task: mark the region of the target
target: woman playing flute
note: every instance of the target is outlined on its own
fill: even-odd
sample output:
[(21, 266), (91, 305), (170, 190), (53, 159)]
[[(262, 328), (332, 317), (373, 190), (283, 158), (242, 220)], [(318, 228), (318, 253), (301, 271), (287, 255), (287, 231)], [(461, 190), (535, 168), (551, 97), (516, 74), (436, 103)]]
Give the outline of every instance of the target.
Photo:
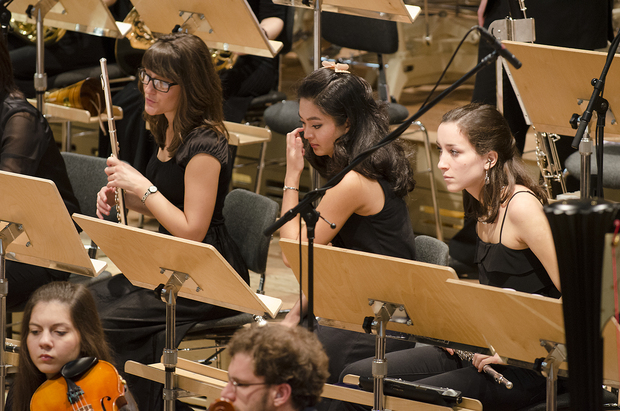
[[(543, 209), (547, 200), (545, 191), (527, 173), (505, 118), (491, 105), (470, 104), (450, 111), (443, 116), (437, 135), (437, 144), (439, 151), (439, 168), (450, 192), (462, 191), (465, 213), (477, 220), (477, 242), (475, 260), (479, 268), (479, 277), (482, 284), (506, 288), (558, 298), (560, 294), (559, 273), (552, 234)], [(463, 396), (481, 400), (484, 410), (517, 410), (545, 400), (546, 379), (534, 371), (503, 365), (500, 356), (475, 354), (471, 361), (463, 360), (450, 349), (426, 346), (385, 355), (389, 365), (389, 376), (428, 385), (452, 388), (462, 392)], [(350, 364), (341, 374), (371, 375), (372, 358)], [(484, 367), (490, 364), (514, 385), (512, 389), (496, 383), (491, 376), (482, 372)], [(558, 393), (564, 388), (559, 383)]]

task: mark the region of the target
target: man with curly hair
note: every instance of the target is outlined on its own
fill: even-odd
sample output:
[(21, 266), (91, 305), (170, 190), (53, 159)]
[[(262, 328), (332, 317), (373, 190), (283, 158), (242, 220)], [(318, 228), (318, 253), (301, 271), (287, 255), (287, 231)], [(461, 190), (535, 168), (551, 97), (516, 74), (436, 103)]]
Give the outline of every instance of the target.
[(237, 411), (299, 411), (313, 406), (318, 402), (328, 374), (328, 359), (315, 335), (300, 327), (291, 328), (275, 324), (255, 326), (238, 331), (227, 345), (232, 359), (228, 370), (229, 380), (220, 397), (230, 400)]

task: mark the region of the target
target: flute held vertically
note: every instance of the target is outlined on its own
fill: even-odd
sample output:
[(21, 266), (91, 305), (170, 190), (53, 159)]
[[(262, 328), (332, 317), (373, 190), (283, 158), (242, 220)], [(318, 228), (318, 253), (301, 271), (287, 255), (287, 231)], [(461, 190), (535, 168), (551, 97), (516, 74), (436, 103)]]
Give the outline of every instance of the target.
[[(119, 159), (119, 147), (117, 139), (111, 94), (107, 65), (107, 61), (104, 57), (100, 59), (102, 88), (103, 88), (105, 100), (111, 146), (112, 155)], [(118, 221), (123, 224), (127, 224), (126, 219), (124, 199), (124, 191), (117, 187), (115, 196), (116, 202), (116, 208)]]

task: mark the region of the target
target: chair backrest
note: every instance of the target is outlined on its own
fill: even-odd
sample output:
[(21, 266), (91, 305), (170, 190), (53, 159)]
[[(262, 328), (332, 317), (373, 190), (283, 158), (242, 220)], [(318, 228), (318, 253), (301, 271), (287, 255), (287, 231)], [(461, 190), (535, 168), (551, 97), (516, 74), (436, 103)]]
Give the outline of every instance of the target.
[[(96, 217), (96, 196), (100, 189), (107, 184), (107, 176), (104, 171), (106, 164), (106, 159), (98, 157), (67, 152), (62, 152), (62, 154), (70, 181), (75, 195), (79, 203), (81, 211), (84, 215)], [(116, 210), (113, 208), (110, 215), (105, 220), (116, 221)]]
[(321, 12), (321, 34), (324, 39), (336, 45), (348, 48), (381, 54), (388, 54), (395, 53), (398, 49), (398, 33), (396, 23), (391, 21), (362, 17), (339, 13)]
[(422, 235), (418, 235), (415, 239), (416, 260), (427, 263), (439, 265), (448, 266), (449, 252), (449, 248), (447, 244), (442, 241), (430, 236)]
[(279, 204), (266, 197), (244, 189), (235, 189), (228, 194), (225, 200), (223, 212), (225, 219), (226, 228), (233, 240), (239, 248), (249, 270), (263, 275), (266, 269), (270, 237), (264, 235), (263, 231), (275, 221), (279, 212)]

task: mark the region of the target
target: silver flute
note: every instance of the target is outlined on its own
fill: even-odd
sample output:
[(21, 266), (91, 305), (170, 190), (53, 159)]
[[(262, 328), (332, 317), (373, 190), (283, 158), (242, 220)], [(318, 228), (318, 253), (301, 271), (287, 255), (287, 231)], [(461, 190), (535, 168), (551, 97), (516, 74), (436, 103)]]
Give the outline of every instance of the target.
[[(108, 126), (110, 137), (112, 155), (119, 158), (119, 146), (117, 140), (115, 122), (111, 94), (107, 65), (107, 60), (104, 58), (100, 58), (100, 64), (102, 73), (101, 78), (107, 112)], [(126, 220), (124, 200), (124, 193), (122, 189), (117, 188), (115, 197), (116, 203), (116, 208), (118, 221), (122, 224), (127, 224)]]
[[(489, 364), (488, 364), (483, 367), (483, 371), (491, 376), (497, 383), (502, 384), (508, 389), (510, 389), (513, 387), (513, 383), (505, 378), (502, 374), (493, 369)], [(473, 352), (458, 350), (454, 350), (455, 354), (457, 354), (460, 359), (464, 360), (473, 361), (474, 354)]]

